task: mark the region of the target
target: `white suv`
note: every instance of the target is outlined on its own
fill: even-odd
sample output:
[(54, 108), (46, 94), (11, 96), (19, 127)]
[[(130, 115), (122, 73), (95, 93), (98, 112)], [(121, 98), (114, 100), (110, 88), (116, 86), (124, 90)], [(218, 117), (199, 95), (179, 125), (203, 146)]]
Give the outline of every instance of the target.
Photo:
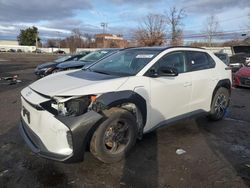
[(194, 115), (206, 113), (213, 120), (219, 120), (223, 118), (229, 103), (231, 88), (231, 72), (223, 62), (212, 53), (203, 49), (187, 47), (173, 47), (163, 48), (129, 48), (121, 50), (110, 56), (84, 69), (56, 73), (35, 82), (22, 90), (21, 95), (22, 106), (20, 132), (33, 151), (44, 157), (60, 161), (69, 162), (82, 160), (86, 149), (90, 148), (91, 153), (100, 160), (107, 163), (119, 161), (127, 154), (138, 138), (142, 138), (142, 135), (160, 126), (169, 124)]

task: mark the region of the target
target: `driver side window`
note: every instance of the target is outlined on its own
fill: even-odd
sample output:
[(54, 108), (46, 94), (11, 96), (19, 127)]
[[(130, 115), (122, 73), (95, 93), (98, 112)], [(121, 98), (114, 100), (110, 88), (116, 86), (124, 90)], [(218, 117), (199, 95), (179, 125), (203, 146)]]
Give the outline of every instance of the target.
[(169, 67), (174, 68), (179, 72), (177, 73), (182, 73), (186, 72), (186, 69), (185, 56), (184, 52), (173, 52), (168, 54), (167, 54), (160, 59), (157, 63), (157, 68), (164, 67)]

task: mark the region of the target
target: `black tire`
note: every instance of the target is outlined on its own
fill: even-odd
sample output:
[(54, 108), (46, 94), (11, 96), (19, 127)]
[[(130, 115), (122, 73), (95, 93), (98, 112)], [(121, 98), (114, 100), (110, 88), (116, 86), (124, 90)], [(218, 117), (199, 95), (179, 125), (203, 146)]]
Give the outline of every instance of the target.
[(104, 115), (108, 118), (103, 122), (102, 122), (93, 135), (90, 144), (90, 151), (96, 158), (105, 163), (112, 163), (117, 162), (121, 160), (125, 157), (136, 142), (137, 134), (137, 126), (135, 117), (128, 111), (120, 108), (113, 108), (107, 111), (104, 111)]
[(211, 105), (211, 110), (209, 116), (208, 116), (210, 120), (217, 121), (223, 119), (223, 118), (225, 115), (227, 108), (228, 108), (230, 99), (229, 100), (230, 95), (228, 89), (221, 87), (216, 92), (213, 98)]

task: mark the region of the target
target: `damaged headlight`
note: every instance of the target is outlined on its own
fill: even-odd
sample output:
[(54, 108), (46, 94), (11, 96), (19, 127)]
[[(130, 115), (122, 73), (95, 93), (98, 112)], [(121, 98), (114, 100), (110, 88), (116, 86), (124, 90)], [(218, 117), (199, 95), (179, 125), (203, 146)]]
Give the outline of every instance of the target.
[(89, 107), (91, 103), (91, 96), (82, 96), (84, 97), (74, 98), (76, 97), (60, 98), (55, 98), (51, 104), (51, 107), (57, 110), (58, 114), (58, 115), (67, 116), (78, 116), (83, 114), (87, 112)]

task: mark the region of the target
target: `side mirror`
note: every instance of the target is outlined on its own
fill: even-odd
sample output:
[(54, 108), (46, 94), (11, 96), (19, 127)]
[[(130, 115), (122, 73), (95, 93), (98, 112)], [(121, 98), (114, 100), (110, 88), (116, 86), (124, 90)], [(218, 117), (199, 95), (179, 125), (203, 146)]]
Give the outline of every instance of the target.
[(170, 76), (168, 77), (178, 76), (178, 72), (177, 69), (176, 69), (172, 67), (160, 67), (158, 70), (158, 71), (154, 69), (149, 70), (148, 76), (149, 75), (151, 77), (155, 77), (153, 78), (164, 76)]
[(159, 70), (159, 74), (158, 72), (159, 76), (178, 76), (178, 70), (176, 68), (172, 67), (160, 67)]

